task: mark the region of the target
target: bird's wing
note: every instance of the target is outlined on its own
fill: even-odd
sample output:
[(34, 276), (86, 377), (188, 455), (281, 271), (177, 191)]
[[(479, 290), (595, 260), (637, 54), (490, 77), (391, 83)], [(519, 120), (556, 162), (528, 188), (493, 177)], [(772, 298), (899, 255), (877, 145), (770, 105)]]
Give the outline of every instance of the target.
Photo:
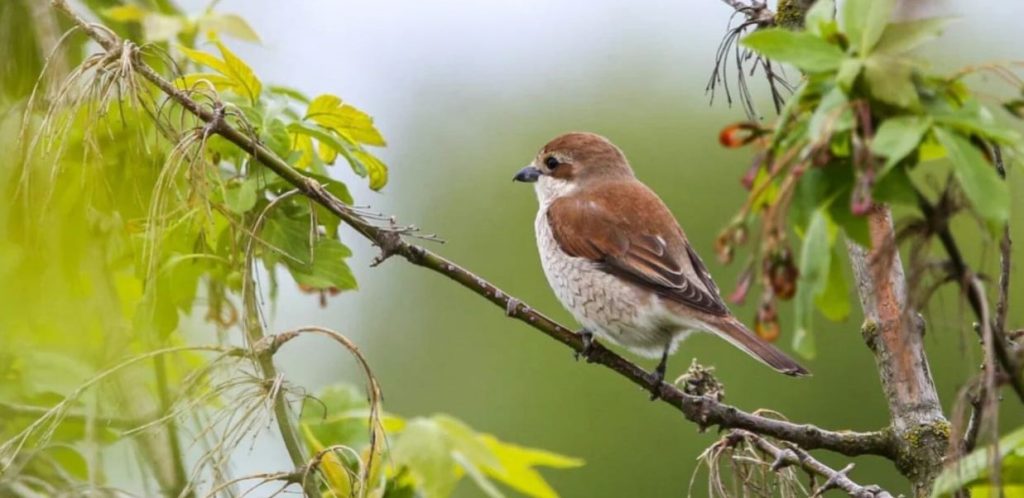
[(553, 201), (547, 212), (547, 219), (555, 240), (563, 251), (571, 256), (585, 258), (597, 263), (602, 270), (651, 290), (668, 299), (712, 315), (725, 316), (728, 311), (704, 264), (686, 241), (684, 233), (668, 209), (654, 193), (638, 182), (620, 183), (588, 188), (586, 195), (570, 195)]

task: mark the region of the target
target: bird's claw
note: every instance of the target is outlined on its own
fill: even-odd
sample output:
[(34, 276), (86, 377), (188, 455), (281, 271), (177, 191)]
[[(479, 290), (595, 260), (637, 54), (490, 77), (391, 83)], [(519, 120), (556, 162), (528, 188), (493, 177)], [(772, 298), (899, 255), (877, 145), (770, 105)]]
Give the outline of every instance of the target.
[(593, 351), (595, 342), (592, 332), (586, 329), (583, 329), (577, 333), (580, 335), (583, 345), (582, 350), (574, 353), (574, 358), (578, 361), (581, 356), (586, 359), (588, 363), (592, 362), (590, 356)]

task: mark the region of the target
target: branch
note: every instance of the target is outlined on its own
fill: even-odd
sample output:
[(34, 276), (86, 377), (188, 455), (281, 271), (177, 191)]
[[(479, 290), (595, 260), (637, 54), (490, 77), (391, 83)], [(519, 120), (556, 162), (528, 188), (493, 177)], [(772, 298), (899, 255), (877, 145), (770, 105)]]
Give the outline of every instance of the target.
[(908, 308), (904, 270), (896, 244), (889, 206), (874, 205), (867, 215), (871, 241), (870, 251), (849, 240), (848, 247), (865, 321), (862, 332), (868, 346), (874, 354), (882, 385), (889, 407), (897, 467), (905, 475), (912, 480), (916, 496), (928, 495), (932, 482), (941, 468), (942, 457), (948, 445), (950, 427), (942, 411), (923, 345), (923, 320)]
[[(415, 265), (429, 269), (458, 283), (504, 310), (508, 316), (518, 319), (577, 352), (583, 352), (584, 346), (580, 337), (477, 275), (422, 247), (406, 242), (394, 231), (374, 226), (326, 190), (321, 184), (297, 171), (259, 142), (227, 123), (213, 111), (197, 103), (134, 55), (132, 59), (136, 71), (189, 112), (207, 123), (207, 129), (229, 140), (297, 188), (299, 192), (321, 205), (381, 249), (378, 263), (392, 256), (400, 256)], [(649, 392), (656, 392), (661, 400), (682, 412), (686, 418), (704, 428), (712, 426), (743, 429), (792, 442), (808, 449), (822, 448), (851, 456), (869, 454), (895, 458), (888, 431), (862, 432), (830, 431), (806, 424), (797, 424), (751, 414), (707, 397), (689, 395), (677, 388), (663, 382), (655, 384), (646, 371), (599, 344), (593, 344), (587, 359), (612, 370)], [(108, 52), (117, 53), (126, 47), (125, 43), (104, 27), (89, 23), (71, 11), (64, 0), (52, 0), (55, 7), (65, 13), (89, 36)]]
[(863, 486), (852, 481), (847, 475), (853, 467), (852, 463), (838, 471), (831, 468), (815, 459), (805, 451), (797, 447), (783, 449), (776, 446), (762, 437), (746, 431), (732, 431), (753, 444), (760, 450), (774, 458), (774, 462), (771, 466), (771, 471), (776, 472), (787, 466), (791, 465), (800, 467), (809, 473), (826, 478), (825, 483), (816, 490), (812, 496), (819, 496), (830, 489), (839, 489), (856, 498), (894, 498), (891, 494), (875, 485)]

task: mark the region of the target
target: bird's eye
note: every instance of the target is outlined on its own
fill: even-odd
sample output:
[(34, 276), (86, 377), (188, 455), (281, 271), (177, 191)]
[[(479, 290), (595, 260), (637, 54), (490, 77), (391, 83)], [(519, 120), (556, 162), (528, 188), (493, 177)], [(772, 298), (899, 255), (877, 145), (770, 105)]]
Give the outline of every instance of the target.
[(553, 170), (560, 165), (559, 161), (554, 157), (550, 156), (545, 159), (545, 164), (549, 169)]

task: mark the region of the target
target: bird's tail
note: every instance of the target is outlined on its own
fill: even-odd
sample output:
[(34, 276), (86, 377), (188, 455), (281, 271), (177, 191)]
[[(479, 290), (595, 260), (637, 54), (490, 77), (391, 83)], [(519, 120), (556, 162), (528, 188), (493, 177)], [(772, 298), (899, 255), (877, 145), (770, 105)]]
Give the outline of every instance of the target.
[(714, 332), (748, 354), (781, 373), (792, 376), (807, 376), (811, 373), (784, 353), (769, 343), (763, 340), (752, 332), (734, 316), (727, 316), (708, 323)]

